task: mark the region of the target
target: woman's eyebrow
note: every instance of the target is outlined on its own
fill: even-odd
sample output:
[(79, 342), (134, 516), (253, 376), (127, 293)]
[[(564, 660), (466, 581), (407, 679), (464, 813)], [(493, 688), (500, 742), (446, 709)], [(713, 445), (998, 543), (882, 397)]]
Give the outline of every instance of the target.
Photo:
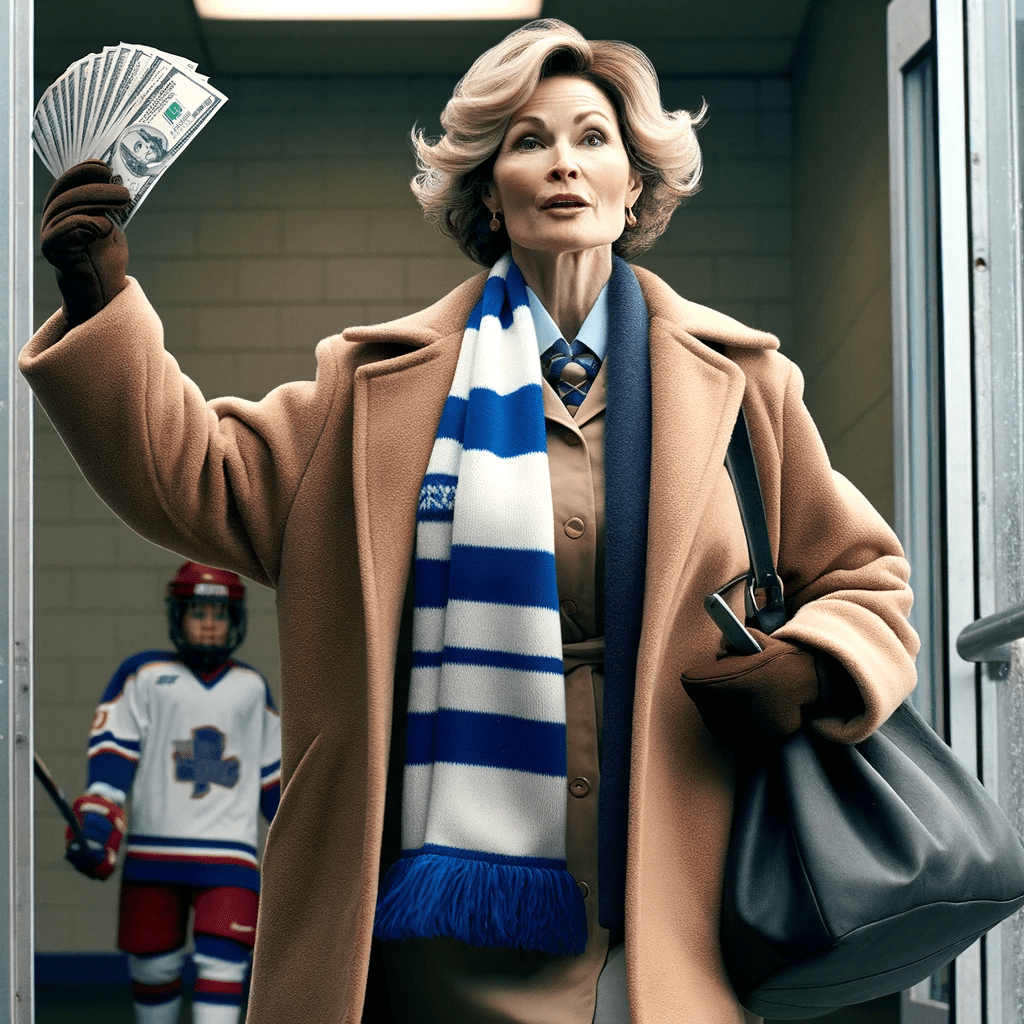
[(582, 112), (575, 117), (573, 123), (577, 124), (593, 116), (597, 116), (607, 121), (610, 120), (605, 112), (597, 108), (593, 108)]
[(529, 124), (541, 127), (545, 127), (547, 123), (542, 117), (535, 115), (522, 115), (515, 118), (510, 125), (510, 128), (519, 126), (521, 124)]
[[(515, 120), (509, 125), (510, 129), (526, 123), (540, 127), (547, 127), (548, 122), (545, 118), (539, 115), (525, 114), (515, 118)], [(605, 112), (597, 108), (592, 108), (581, 112), (573, 118), (573, 124), (577, 124), (593, 116), (597, 116), (606, 121), (610, 120)]]

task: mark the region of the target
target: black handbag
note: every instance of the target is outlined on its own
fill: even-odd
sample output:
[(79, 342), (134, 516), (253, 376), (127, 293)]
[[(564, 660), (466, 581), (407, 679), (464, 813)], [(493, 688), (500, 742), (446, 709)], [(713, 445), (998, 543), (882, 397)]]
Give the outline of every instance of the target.
[[(994, 925), (1024, 905), (1024, 848), (1013, 826), (990, 795), (907, 701), (872, 735), (857, 745), (835, 744), (805, 729), (758, 759), (738, 757), (736, 801), (724, 881), (721, 938), (726, 968), (743, 1007), (767, 1017), (806, 1018), (908, 988), (945, 965)], [(745, 419), (741, 410), (726, 459), (739, 504), (752, 560), (747, 593), (767, 587), (770, 609), (750, 609), (758, 627), (767, 633), (785, 622), (781, 585), (775, 575), (762, 498)]]

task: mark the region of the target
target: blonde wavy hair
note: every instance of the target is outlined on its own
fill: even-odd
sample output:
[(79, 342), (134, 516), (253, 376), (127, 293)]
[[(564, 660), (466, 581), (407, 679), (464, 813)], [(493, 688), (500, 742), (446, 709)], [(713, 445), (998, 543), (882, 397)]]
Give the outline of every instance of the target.
[(614, 253), (629, 260), (648, 250), (665, 230), (679, 201), (698, 190), (703, 162), (694, 129), (702, 123), (707, 105), (697, 112), (663, 110), (656, 71), (641, 50), (622, 41), (586, 40), (576, 29), (556, 19), (542, 19), (526, 24), (479, 57), (459, 82), (441, 115), (442, 136), (429, 139), (421, 128), (411, 133), (419, 171), (410, 184), (427, 220), (455, 241), (467, 256), (485, 266), (492, 266), (511, 245), (504, 225), (494, 233), (487, 227), (491, 217), (481, 198), (491, 180), (494, 162), (514, 112), (528, 100), (542, 79), (557, 76), (579, 77), (601, 88), (615, 108), (631, 167), (642, 176), (643, 189), (633, 208), (637, 223), (612, 244)]

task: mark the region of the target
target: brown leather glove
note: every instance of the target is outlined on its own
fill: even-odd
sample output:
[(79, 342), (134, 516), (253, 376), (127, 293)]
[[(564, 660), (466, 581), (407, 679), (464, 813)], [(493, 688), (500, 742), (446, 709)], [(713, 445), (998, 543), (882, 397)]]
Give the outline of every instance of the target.
[(112, 182), (112, 170), (99, 160), (88, 160), (74, 166), (61, 175), (51, 188), (44, 205), (41, 224), (41, 249), (44, 257), (57, 268), (57, 282), (63, 297), (63, 306), (70, 328), (83, 323), (104, 308), (110, 300), (127, 286), (125, 271), (128, 260), (128, 249), (124, 234), (107, 215), (124, 210), (131, 199), (128, 189)]
[(800, 647), (747, 627), (763, 649), (756, 655), (739, 655), (729, 650), (719, 650), (717, 661), (688, 668), (680, 677), (684, 688), (696, 705), (709, 731), (723, 743), (738, 748), (782, 742), (798, 730), (809, 718), (837, 716), (847, 719), (863, 711), (863, 704), (856, 686), (844, 668), (830, 655)]

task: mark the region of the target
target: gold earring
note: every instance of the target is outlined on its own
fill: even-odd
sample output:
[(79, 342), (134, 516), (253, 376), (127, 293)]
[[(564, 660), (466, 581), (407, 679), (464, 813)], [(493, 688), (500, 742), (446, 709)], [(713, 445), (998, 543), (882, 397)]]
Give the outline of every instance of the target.
[(636, 226), (637, 220), (632, 208), (628, 206), (625, 210), (625, 223), (628, 228), (632, 228)]
[(493, 211), (491, 219), (489, 223), (489, 227), (492, 232), (496, 232), (500, 230), (501, 224), (498, 218), (498, 213), (501, 211)]

